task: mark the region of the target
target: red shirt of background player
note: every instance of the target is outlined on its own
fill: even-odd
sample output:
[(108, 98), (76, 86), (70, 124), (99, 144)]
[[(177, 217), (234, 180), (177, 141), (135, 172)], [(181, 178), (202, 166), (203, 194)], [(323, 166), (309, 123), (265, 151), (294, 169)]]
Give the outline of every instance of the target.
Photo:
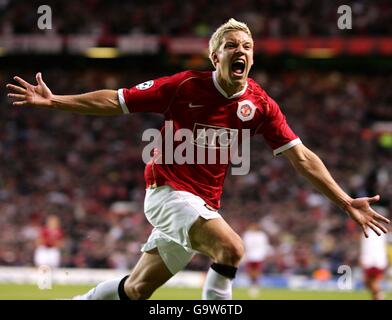
[(61, 229), (59, 228), (49, 228), (45, 226), (41, 230), (40, 237), (41, 245), (45, 246), (46, 247), (58, 247), (61, 243), (63, 239), (64, 235)]
[[(243, 90), (229, 97), (220, 86), (215, 77), (215, 72), (184, 71), (171, 76), (148, 81), (131, 88), (119, 90), (120, 102), (131, 112), (151, 112), (160, 113), (165, 116), (165, 120), (173, 122), (173, 131), (184, 128), (191, 130), (195, 138), (197, 128), (221, 128), (231, 130), (249, 129), (251, 136), (261, 134), (276, 155), (289, 148), (301, 142), (297, 135), (290, 129), (285, 118), (276, 102), (251, 78), (247, 78), (247, 84)], [(199, 196), (210, 206), (216, 209), (220, 208), (220, 202), (224, 181), (229, 165), (225, 164), (168, 164), (152, 161), (146, 165), (145, 176), (147, 186), (154, 185), (169, 185), (178, 190), (187, 191)], [(161, 132), (163, 138), (165, 128), (162, 128)], [(241, 133), (238, 138), (241, 144)], [(165, 150), (161, 150), (163, 158)]]

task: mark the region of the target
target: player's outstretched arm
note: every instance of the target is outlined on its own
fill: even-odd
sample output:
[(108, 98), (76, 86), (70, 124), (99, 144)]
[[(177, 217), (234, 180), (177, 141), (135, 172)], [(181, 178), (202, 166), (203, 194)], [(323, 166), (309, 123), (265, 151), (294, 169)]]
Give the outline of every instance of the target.
[(380, 200), (380, 196), (368, 197), (353, 199), (343, 191), (335, 181), (319, 157), (314, 153), (303, 145), (299, 144), (285, 151), (284, 154), (290, 161), (297, 171), (307, 178), (316, 188), (347, 213), (362, 229), (366, 237), (368, 237), (368, 228), (372, 229), (379, 236), (382, 232), (387, 233), (387, 228), (381, 224), (390, 222), (390, 221), (372, 209), (370, 205)]
[(42, 79), (41, 73), (37, 73), (36, 78), (37, 84), (33, 85), (21, 78), (15, 75), (14, 79), (19, 85), (7, 84), (7, 89), (9, 90), (8, 97), (14, 99), (13, 106), (26, 106), (42, 108), (46, 108), (54, 110), (59, 110), (84, 114), (97, 115), (119, 115), (123, 113), (118, 100), (117, 91), (113, 90), (100, 90), (88, 93), (76, 95), (54, 95)]

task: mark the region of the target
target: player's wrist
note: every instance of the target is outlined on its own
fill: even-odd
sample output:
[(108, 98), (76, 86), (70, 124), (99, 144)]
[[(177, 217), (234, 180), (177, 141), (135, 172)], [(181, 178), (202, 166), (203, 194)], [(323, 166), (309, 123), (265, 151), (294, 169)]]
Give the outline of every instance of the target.
[(354, 199), (350, 197), (348, 197), (343, 199), (342, 198), (340, 205), (339, 205), (344, 211), (349, 212), (349, 210), (352, 206), (352, 202)]
[(60, 107), (61, 101), (61, 99), (59, 95), (55, 95), (53, 94), (47, 99), (48, 101), (48, 107), (49, 107), (53, 108)]

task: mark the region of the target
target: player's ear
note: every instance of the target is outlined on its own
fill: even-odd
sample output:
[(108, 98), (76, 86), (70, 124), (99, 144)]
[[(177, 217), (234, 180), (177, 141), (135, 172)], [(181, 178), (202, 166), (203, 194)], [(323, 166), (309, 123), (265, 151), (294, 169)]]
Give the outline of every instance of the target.
[(252, 54), (251, 64), (250, 62), (250, 67), (252, 67), (254, 63), (254, 58)]
[(211, 56), (214, 66), (216, 67), (216, 65), (219, 61), (218, 56), (216, 53), (217, 52), (213, 52)]

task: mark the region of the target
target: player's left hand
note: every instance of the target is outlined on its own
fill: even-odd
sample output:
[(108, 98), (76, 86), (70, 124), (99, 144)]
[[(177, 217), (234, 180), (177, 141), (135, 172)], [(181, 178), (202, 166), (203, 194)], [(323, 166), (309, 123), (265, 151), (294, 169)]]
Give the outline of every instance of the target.
[(353, 199), (349, 206), (346, 207), (345, 210), (352, 219), (357, 222), (362, 229), (364, 234), (366, 238), (369, 236), (368, 232), (368, 228), (372, 229), (379, 237), (382, 231), (387, 234), (388, 230), (382, 223), (390, 224), (390, 220), (381, 215), (371, 208), (371, 204), (375, 203), (380, 200), (380, 196), (377, 195), (373, 197), (365, 197), (361, 198)]

